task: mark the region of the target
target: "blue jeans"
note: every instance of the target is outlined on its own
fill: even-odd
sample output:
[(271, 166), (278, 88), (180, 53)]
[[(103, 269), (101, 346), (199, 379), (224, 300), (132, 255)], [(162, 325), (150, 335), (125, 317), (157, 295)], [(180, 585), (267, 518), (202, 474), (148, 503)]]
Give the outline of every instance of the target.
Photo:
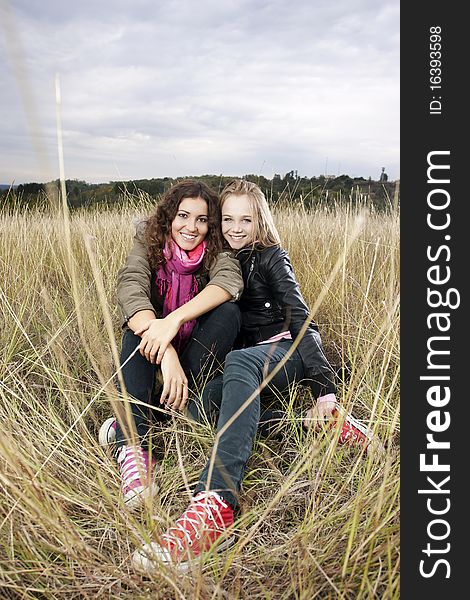
[(218, 412), (217, 432), (221, 432), (215, 456), (212, 472), (209, 480), (211, 459), (208, 460), (195, 489), (195, 493), (208, 489), (216, 491), (230, 504), (235, 508), (238, 504), (238, 497), (245, 471), (247, 462), (251, 455), (254, 441), (261, 417), (261, 396), (271, 395), (274, 389), (281, 392), (295, 381), (301, 381), (304, 377), (303, 363), (297, 349), (268, 385), (271, 390), (264, 388), (241, 413), (228, 428), (224, 430), (226, 424), (258, 387), (264, 379), (266, 372), (270, 373), (283, 358), (293, 343), (289, 339), (273, 344), (264, 344), (230, 352), (226, 357), (223, 378), (219, 377), (207, 383), (203, 392), (202, 407), (198, 407), (194, 401), (190, 402), (189, 411), (198, 421), (204, 413), (209, 416)]
[[(180, 361), (187, 377), (190, 389), (222, 367), (226, 356), (233, 346), (234, 341), (238, 334), (241, 324), (240, 310), (236, 303), (226, 302), (198, 319), (190, 341), (180, 356)], [(161, 390), (156, 383), (156, 377), (158, 366), (151, 363), (137, 351), (122, 370), (127, 392), (131, 397), (154, 407), (153, 409), (131, 402), (131, 409), (137, 432), (142, 447), (148, 448), (148, 437), (149, 429), (153, 423), (168, 421), (171, 417), (159, 409), (159, 394)], [(142, 339), (127, 328), (123, 337), (121, 353), (121, 366), (141, 342)], [(116, 436), (116, 451), (127, 442), (120, 426), (117, 421)]]

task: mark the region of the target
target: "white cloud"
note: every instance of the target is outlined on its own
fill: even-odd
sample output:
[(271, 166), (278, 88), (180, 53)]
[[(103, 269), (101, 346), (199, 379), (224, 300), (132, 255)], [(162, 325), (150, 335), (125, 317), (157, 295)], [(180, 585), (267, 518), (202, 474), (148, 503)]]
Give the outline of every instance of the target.
[(342, 173), (376, 177), (384, 165), (391, 179), (399, 177), (399, 3), (391, 0), (320, 1), (298, 0), (288, 4), (279, 0), (260, 2), (167, 0), (163, 2), (64, 2), (15, 0), (12, 9), (24, 49), (24, 62), (16, 61), (16, 69), (0, 69), (0, 83), (8, 119), (2, 123), (0, 181), (42, 179), (29, 136), (21, 94), (15, 89), (19, 63), (25, 65), (28, 85), (35, 99), (37, 130), (41, 130), (51, 165), (56, 161), (54, 86), (55, 72), (61, 75), (62, 109), (67, 176), (92, 181), (210, 173), (241, 174), (260, 171), (262, 164), (266, 175), (293, 169), (310, 176), (324, 172), (326, 160), (334, 173), (340, 164)]

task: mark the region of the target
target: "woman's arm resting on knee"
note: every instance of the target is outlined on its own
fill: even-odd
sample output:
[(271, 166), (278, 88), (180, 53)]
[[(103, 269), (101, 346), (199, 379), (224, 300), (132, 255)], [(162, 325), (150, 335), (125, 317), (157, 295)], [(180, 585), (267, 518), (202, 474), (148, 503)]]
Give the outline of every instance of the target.
[(155, 354), (152, 354), (152, 343), (144, 336), (148, 336), (148, 331), (152, 324), (152, 323), (161, 321), (160, 319), (156, 319), (155, 313), (150, 310), (141, 310), (136, 313), (128, 320), (127, 325), (134, 333), (136, 335), (140, 336), (142, 339), (139, 345), (139, 353), (150, 362), (155, 363)]
[(147, 358), (152, 363), (160, 364), (165, 353), (169, 345), (177, 333), (182, 324), (197, 318), (215, 308), (223, 303), (232, 299), (231, 293), (216, 285), (210, 283), (193, 298), (185, 304), (181, 306), (162, 319), (158, 319), (154, 318), (148, 321), (139, 329), (135, 330), (135, 334), (142, 336), (141, 349), (141, 354)]
[(156, 317), (154, 312), (151, 310), (141, 310), (136, 313), (128, 320), (127, 325), (136, 335), (140, 335), (139, 331), (143, 331), (147, 328), (151, 321), (155, 320)]
[(240, 267), (240, 263), (227, 252), (221, 252), (209, 270), (209, 283), (191, 300), (168, 315), (163, 319), (155, 319), (145, 324), (134, 333), (142, 337), (141, 354), (150, 361), (160, 364), (168, 345), (174, 338), (182, 324), (197, 318), (209, 311), (226, 302), (238, 300), (243, 290), (243, 280)]

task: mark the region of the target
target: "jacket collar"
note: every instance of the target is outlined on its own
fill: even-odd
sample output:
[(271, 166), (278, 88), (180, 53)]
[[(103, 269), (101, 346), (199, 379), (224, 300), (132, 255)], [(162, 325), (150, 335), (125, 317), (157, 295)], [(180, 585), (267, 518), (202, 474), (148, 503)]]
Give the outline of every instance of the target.
[(257, 243), (254, 244), (246, 247), (239, 250), (234, 253), (235, 257), (238, 258), (245, 255), (250, 254), (256, 251), (262, 251), (264, 248)]

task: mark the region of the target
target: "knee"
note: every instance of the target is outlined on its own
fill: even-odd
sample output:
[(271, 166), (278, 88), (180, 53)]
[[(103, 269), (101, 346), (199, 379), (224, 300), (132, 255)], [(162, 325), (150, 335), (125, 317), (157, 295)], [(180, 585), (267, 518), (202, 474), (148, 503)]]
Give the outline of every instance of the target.
[(225, 369), (230, 368), (237, 365), (244, 365), (245, 363), (244, 358), (243, 349), (238, 350), (233, 350), (228, 353), (226, 357), (225, 364)]
[(239, 381), (245, 381), (253, 379), (257, 381), (260, 380), (259, 368), (244, 349), (237, 350), (234, 350), (228, 353), (225, 361), (224, 374), (224, 381), (230, 376), (238, 377)]
[(237, 303), (233, 302), (224, 302), (224, 303), (215, 308), (212, 312), (217, 315), (218, 318), (222, 319), (224, 323), (234, 325), (239, 329), (241, 325), (241, 312), (239, 307)]

